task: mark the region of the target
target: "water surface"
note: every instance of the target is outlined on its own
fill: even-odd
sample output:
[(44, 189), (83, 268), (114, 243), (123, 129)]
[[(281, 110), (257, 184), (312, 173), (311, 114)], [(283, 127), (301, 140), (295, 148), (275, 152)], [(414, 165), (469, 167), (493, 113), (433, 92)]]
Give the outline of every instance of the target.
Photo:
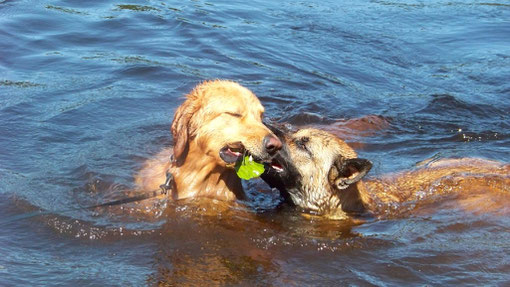
[[(22, 1), (0, 0), (0, 220), (41, 209), (56, 211), (48, 215), (5, 223), (0, 228), (0, 286), (88, 286), (199, 285), (304, 286), (487, 285), (504, 286), (510, 284), (510, 219), (500, 213), (467, 212), (445, 201), (410, 217), (373, 221), (361, 225), (303, 217), (290, 210), (273, 210), (279, 196), (257, 181), (245, 184), (251, 198), (237, 207), (226, 207), (219, 203), (205, 212), (187, 204), (169, 204), (162, 215), (154, 217), (140, 216), (136, 205), (97, 211), (81, 210), (64, 213), (57, 211), (113, 199), (125, 187), (132, 187), (133, 175), (145, 160), (172, 143), (169, 127), (174, 111), (186, 93), (202, 80), (220, 78), (236, 80), (256, 93), (266, 108), (266, 117), (283, 122), (320, 124), (370, 115), (381, 115), (390, 121), (390, 127), (363, 139), (360, 155), (375, 162), (372, 176), (414, 167), (418, 163), (430, 157), (479, 157), (510, 162), (510, 3), (506, 1), (241, 1)], [(500, 195), (503, 202), (510, 195)]]

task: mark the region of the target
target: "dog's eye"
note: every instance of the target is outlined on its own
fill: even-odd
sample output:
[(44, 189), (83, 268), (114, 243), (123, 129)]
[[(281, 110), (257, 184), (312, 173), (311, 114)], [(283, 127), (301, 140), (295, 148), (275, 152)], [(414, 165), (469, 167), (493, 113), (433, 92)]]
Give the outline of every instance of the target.
[(231, 116), (240, 118), (243, 116), (239, 113), (231, 112), (225, 112), (225, 114), (227, 114)]
[(303, 137), (298, 139), (297, 140), (296, 138), (295, 143), (298, 147), (299, 148), (308, 152), (308, 147), (307, 149), (306, 143), (309, 142), (310, 139), (307, 137)]

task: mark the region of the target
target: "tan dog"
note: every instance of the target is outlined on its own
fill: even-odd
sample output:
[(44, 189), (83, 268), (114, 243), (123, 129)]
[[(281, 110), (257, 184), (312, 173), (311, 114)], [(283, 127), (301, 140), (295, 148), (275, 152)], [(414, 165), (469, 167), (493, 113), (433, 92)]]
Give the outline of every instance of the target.
[[(358, 158), (354, 150), (343, 141), (328, 132), (315, 129), (303, 129), (293, 133), (285, 134), (273, 128), (274, 132), (286, 143), (278, 155), (270, 170), (262, 177), (265, 181), (278, 189), (297, 206), (312, 214), (323, 215), (336, 219), (343, 219), (368, 212), (377, 216), (388, 215), (393, 212), (398, 213), (395, 209), (404, 208), (403, 203), (434, 201), (440, 196), (462, 193), (466, 195), (462, 202), (465, 206), (474, 205), (468, 201), (477, 197), (472, 194), (489, 191), (494, 192), (506, 192), (510, 200), (510, 165), (488, 160), (468, 158), (460, 159), (447, 159), (429, 163), (424, 167), (379, 178), (361, 181), (371, 168), (371, 161)], [(497, 209), (498, 204), (491, 207)]]
[[(249, 152), (259, 161), (270, 161), (273, 154), (282, 147), (282, 143), (262, 122), (264, 108), (254, 94), (249, 90), (236, 83), (229, 81), (216, 80), (202, 83), (189, 93), (185, 102), (177, 109), (171, 128), (175, 144), (173, 149), (169, 148), (164, 150), (153, 159), (147, 161), (141, 171), (136, 175), (135, 182), (139, 189), (148, 191), (157, 189), (165, 181), (167, 170), (174, 176), (174, 184), (171, 195), (174, 200), (193, 197), (205, 197), (229, 201), (236, 199), (243, 199), (245, 195), (239, 178), (233, 169), (233, 165), (245, 152)], [(174, 161), (169, 160), (173, 154)]]

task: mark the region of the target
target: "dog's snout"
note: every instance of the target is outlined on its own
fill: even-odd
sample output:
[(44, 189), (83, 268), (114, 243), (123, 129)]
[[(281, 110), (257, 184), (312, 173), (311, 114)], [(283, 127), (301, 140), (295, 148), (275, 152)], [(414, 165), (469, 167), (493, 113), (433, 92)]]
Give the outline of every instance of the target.
[(263, 140), (263, 144), (265, 149), (269, 154), (273, 154), (275, 153), (282, 148), (282, 143), (279, 139), (272, 135), (267, 135)]

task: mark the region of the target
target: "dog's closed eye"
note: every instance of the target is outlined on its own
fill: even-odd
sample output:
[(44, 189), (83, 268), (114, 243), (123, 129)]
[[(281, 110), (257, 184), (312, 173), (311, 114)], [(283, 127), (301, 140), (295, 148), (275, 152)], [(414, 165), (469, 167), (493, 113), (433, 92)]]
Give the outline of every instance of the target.
[(226, 112), (224, 113), (234, 117), (240, 118), (243, 116), (239, 113), (233, 112)]

